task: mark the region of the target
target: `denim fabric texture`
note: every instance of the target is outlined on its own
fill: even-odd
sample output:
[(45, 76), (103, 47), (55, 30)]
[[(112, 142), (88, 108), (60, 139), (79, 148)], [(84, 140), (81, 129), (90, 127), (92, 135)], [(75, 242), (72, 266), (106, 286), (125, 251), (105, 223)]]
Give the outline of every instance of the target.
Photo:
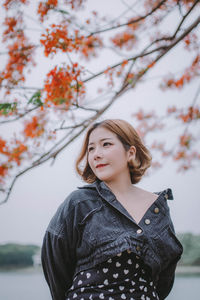
[(42, 264), (45, 277), (50, 288), (52, 299), (57, 300), (64, 300), (66, 292), (72, 284), (73, 278), (79, 272), (85, 270), (105, 261), (121, 252), (129, 250), (133, 252), (143, 259), (144, 263), (151, 268), (152, 275), (156, 283), (157, 290), (160, 300), (165, 299), (171, 290), (174, 282), (176, 265), (182, 254), (183, 248), (176, 236), (171, 218), (168, 204), (168, 200), (173, 200), (172, 189), (166, 189), (158, 194), (158, 197), (146, 212), (138, 224), (120, 203), (104, 182), (97, 180), (93, 184), (89, 184), (79, 188), (70, 194), (65, 201), (61, 204), (56, 213), (50, 222), (44, 237), (42, 248)]

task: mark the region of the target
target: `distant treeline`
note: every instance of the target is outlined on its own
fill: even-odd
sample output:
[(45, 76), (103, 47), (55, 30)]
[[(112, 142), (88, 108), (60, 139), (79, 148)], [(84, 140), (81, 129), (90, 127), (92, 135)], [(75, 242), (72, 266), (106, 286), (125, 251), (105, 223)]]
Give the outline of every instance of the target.
[[(19, 267), (26, 267), (34, 265), (34, 256), (40, 256), (40, 247), (35, 245), (8, 244), (0, 245), (0, 268)], [(186, 266), (200, 266), (200, 235), (195, 235), (191, 233), (183, 233), (181, 234), (177, 234), (178, 238), (181, 242), (183, 246), (184, 251), (181, 259), (178, 264)], [(38, 263), (38, 258), (37, 261)]]
[(33, 257), (40, 251), (40, 247), (35, 245), (27, 245), (15, 244), (10, 243), (8, 244), (0, 245), (0, 266), (1, 268), (14, 267), (24, 267), (33, 266), (34, 262)]
[(183, 246), (183, 254), (180, 261), (179, 260), (179, 265), (192, 266), (200, 266), (200, 235), (195, 235), (191, 233), (183, 233), (177, 235)]

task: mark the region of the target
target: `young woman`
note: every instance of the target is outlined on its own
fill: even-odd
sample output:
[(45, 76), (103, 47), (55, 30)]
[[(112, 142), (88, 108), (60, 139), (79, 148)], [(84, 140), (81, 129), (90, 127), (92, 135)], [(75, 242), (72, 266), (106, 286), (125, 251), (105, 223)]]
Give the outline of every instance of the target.
[(166, 189), (159, 193), (152, 193), (136, 186), (151, 163), (151, 155), (132, 126), (124, 120), (113, 119), (93, 124), (87, 132), (81, 151), (76, 163), (76, 169), (78, 173), (87, 184), (72, 192), (57, 210), (47, 229), (42, 246), (42, 262), (44, 273), (54, 300), (93, 300), (101, 299), (110, 300), (122, 299), (137, 300), (161, 300), (166, 298), (172, 288), (174, 281), (174, 276), (177, 263), (181, 256), (183, 249), (175, 234), (167, 200), (173, 200), (171, 189)]

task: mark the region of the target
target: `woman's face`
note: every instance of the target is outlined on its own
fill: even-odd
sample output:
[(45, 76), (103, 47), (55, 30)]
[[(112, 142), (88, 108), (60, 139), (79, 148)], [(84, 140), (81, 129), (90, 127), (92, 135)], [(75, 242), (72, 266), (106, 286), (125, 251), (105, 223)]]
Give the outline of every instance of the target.
[(128, 161), (130, 158), (130, 150), (126, 151), (123, 145), (119, 139), (118, 139), (117, 135), (110, 131), (102, 127), (97, 127), (99, 128), (94, 129), (90, 135), (89, 139), (88, 148), (88, 162), (94, 174), (101, 180), (108, 183), (112, 181), (122, 177), (122, 176), (126, 176), (130, 177), (128, 165)]

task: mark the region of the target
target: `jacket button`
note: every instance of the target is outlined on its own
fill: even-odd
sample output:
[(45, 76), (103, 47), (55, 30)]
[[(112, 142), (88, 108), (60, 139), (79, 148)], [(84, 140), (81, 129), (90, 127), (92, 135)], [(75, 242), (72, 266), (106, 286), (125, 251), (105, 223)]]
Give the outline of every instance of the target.
[(138, 253), (141, 249), (139, 245), (136, 246), (136, 251), (138, 251)]
[(155, 207), (154, 211), (155, 213), (159, 213), (159, 208), (157, 207)]
[(137, 232), (137, 234), (141, 234), (142, 233), (142, 229), (138, 229)]
[(150, 224), (150, 220), (149, 219), (145, 219), (145, 224), (149, 225)]

